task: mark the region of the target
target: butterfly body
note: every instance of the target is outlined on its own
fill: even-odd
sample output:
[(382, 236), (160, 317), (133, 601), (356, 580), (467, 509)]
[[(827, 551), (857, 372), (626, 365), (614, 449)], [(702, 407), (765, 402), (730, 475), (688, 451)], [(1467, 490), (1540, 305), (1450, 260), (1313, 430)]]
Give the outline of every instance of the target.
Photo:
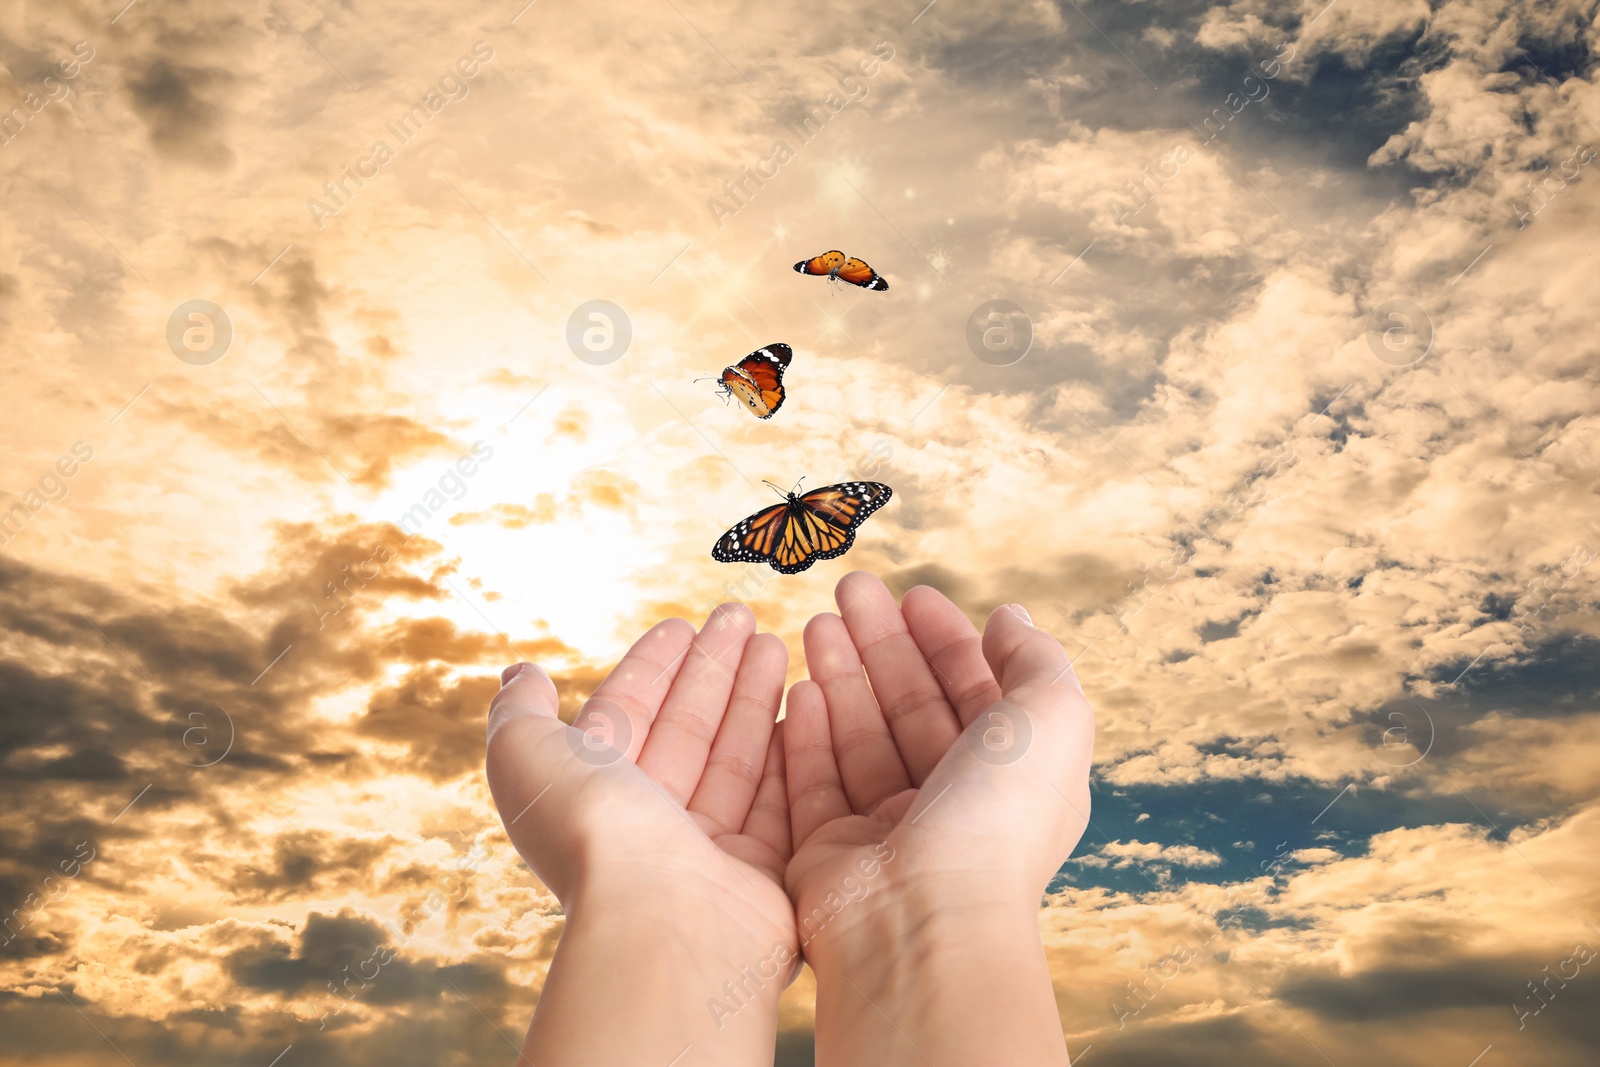
[(879, 291), (888, 289), (887, 282), (872, 268), (860, 259), (846, 256), (839, 250), (831, 250), (811, 259), (800, 261), (794, 265), (794, 270), (799, 273), (816, 276), (823, 276), (852, 284), (868, 290)]
[(792, 349), (788, 344), (774, 343), (756, 351), (722, 372), (719, 386), (725, 394), (736, 396), (757, 418), (768, 419), (781, 407), (786, 395), (782, 382), (783, 372), (792, 359)]
[(712, 548), (712, 558), (722, 562), (766, 562), (781, 573), (790, 574), (804, 571), (817, 561), (834, 558), (847, 552), (853, 543), (856, 529), (893, 495), (890, 486), (874, 482), (846, 482), (803, 493), (789, 492), (784, 502), (766, 508), (731, 528)]

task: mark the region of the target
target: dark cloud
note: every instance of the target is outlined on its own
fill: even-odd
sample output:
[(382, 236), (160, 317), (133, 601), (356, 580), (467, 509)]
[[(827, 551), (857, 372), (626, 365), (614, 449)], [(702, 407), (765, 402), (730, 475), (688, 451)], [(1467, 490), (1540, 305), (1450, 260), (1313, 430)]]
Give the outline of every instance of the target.
[(1515, 999), (1519, 973), (1538, 974), (1540, 965), (1525, 959), (1455, 959), (1447, 966), (1372, 969), (1348, 975), (1299, 975), (1279, 985), (1278, 992), (1287, 1002), (1343, 1021), (1372, 1021), (1418, 1015), (1453, 1008), (1476, 1008), (1502, 1005)]
[[(159, 607), (138, 591), (45, 572), (0, 556), (0, 626), (14, 642), (0, 657), (6, 716), (0, 729), (1, 871), (19, 901), (80, 842), (92, 842), (101, 857), (79, 876), (85, 880), (134, 887), (138, 875), (118, 862), (117, 841), (145, 835), (143, 815), (190, 804), (201, 823), (214, 825), (257, 856), (241, 863), (202, 846), (190, 859), (240, 901), (280, 901), (320, 884), (338, 894), (352, 873), (366, 883), (387, 844), (310, 832), (257, 840), (236, 823), (232, 805), (208, 802), (221, 791), (256, 792), (262, 779), (305, 768), (319, 780), (357, 772), (372, 759), (361, 738), (407, 745), (410, 768), (439, 778), (471, 773), (482, 759), (482, 717), (495, 683), (490, 671), (449, 681), (449, 668), (511, 658), (498, 637), (462, 631), (446, 620), (419, 618), (371, 629), (365, 617), (392, 598), (438, 598), (436, 545), (418, 538), (405, 541), (390, 527), (354, 527), (334, 532), (292, 526), (282, 529), (274, 565), (233, 587), (239, 609), (230, 617), (208, 607)], [(350, 731), (308, 726), (305, 701), (359, 680), (371, 683), (397, 656), (419, 665), (404, 684), (381, 691)], [(374, 543), (393, 543), (392, 558), (322, 628), (310, 600), (326, 582), (344, 578), (348, 561), (369, 558)], [(561, 642), (548, 638), (526, 645), (531, 656), (572, 655)], [(136, 800), (137, 810), (114, 826), (107, 822)], [(55, 951), (55, 942), (33, 941), (29, 951)]]
[[(1476, 956), (1460, 951), (1471, 931), (1459, 930), (1449, 943), (1430, 945), (1431, 951), (1408, 954), (1393, 965), (1354, 970), (1349, 973), (1305, 973), (1289, 976), (1276, 990), (1288, 1004), (1332, 1022), (1366, 1026), (1453, 1012), (1482, 1024), (1482, 1012), (1503, 1013), (1499, 1027), (1508, 1046), (1517, 1034), (1533, 1026), (1536, 1034), (1548, 1031), (1577, 1047), (1593, 1049), (1600, 1040), (1600, 983), (1586, 981), (1569, 945), (1553, 945), (1543, 957), (1531, 953), (1490, 957)], [(1556, 972), (1563, 960), (1578, 977), (1564, 982)], [(1525, 1014), (1519, 1027), (1513, 1004)], [(1397, 959), (1403, 952), (1388, 952), (1388, 959)], [(1570, 1062), (1563, 1057), (1540, 1062)], [(1539, 990), (1530, 992), (1529, 981)]]
[(483, 759), (483, 723), (487, 705), (499, 687), (498, 675), (489, 673), (452, 681), (438, 668), (413, 669), (401, 684), (375, 693), (357, 727), (363, 735), (389, 742), (405, 743), (410, 757), (401, 761), (408, 770), (439, 780), (478, 771)]
[(195, 867), (216, 877), (236, 900), (245, 903), (277, 901), (322, 893), (337, 895), (357, 887), (370, 887), (377, 881), (372, 870), (396, 843), (392, 838), (375, 840), (331, 835), (325, 832), (292, 830), (277, 837), (271, 846), (271, 854), (255, 862), (238, 863), (195, 857)]
[(0, 270), (0, 326), (9, 325), (16, 301), (21, 289), (20, 282), (17, 276)]
[[(1191, 1067), (1237, 1067), (1240, 1063), (1258, 1067), (1300, 1067), (1317, 1054), (1292, 1032), (1264, 1030), (1251, 1016), (1231, 1015), (1187, 1024), (1153, 1021), (1132, 1024), (1126, 1029), (1102, 1037), (1093, 1053), (1104, 1057), (1104, 1062), (1118, 1067), (1168, 1067), (1176, 1062)], [(1070, 1010), (1062, 1013), (1071, 1019)]]
[(237, 950), (226, 958), (223, 965), (240, 985), (253, 990), (291, 995), (311, 992), (320, 995), (332, 981), (340, 998), (374, 1006), (400, 1005), (464, 995), (476, 1000), (487, 997), (498, 1002), (507, 999), (509, 988), (498, 965), (475, 962), (443, 965), (431, 959), (407, 954), (392, 930), (367, 917), (347, 910), (331, 916), (315, 912), (308, 915), (295, 947), (276, 940)]
[(152, 145), (165, 157), (215, 170), (225, 169), (233, 162), (233, 154), (226, 142), (227, 113), (220, 102), (233, 79), (226, 71), (188, 66), (168, 58), (157, 58), (128, 75), (127, 85), (130, 101), (148, 129)]
[[(27, 1064), (80, 1060), (93, 1063), (109, 1057), (119, 1063), (118, 1052), (134, 1063), (194, 1067), (223, 1062), (240, 1065), (269, 1063), (292, 1044), (295, 1062), (306, 1067), (468, 1067), (515, 1060), (516, 1048), (505, 1035), (520, 1035), (522, 1026), (511, 1017), (528, 1015), (528, 998), (496, 982), (493, 971), (471, 964), (436, 968), (428, 976), (435, 986), (406, 1004), (375, 1003), (370, 1024), (354, 1026), (355, 1010), (331, 1019), (323, 1029), (315, 1017), (303, 1022), (281, 1011), (259, 1012), (235, 1006), (189, 1009), (156, 1020), (108, 1011), (68, 982), (39, 996), (0, 991), (0, 1031), (6, 1035), (8, 1054)], [(450, 988), (453, 981), (466, 995)]]

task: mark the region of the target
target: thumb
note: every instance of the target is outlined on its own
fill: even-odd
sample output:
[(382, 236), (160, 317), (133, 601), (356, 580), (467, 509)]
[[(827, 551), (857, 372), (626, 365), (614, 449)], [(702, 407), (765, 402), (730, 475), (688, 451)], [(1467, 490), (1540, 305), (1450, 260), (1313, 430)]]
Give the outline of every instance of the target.
[(982, 637), (983, 653), (1003, 693), (1009, 695), (1021, 689), (1044, 688), (1061, 685), (1082, 693), (1070, 658), (1056, 639), (1044, 631), (1035, 628), (1026, 612), (1020, 605), (1008, 604), (994, 609), (986, 623)]
[(488, 744), (493, 747), (495, 735), (511, 721), (517, 718), (530, 716), (556, 718), (559, 699), (554, 683), (543, 669), (532, 663), (516, 663), (502, 671), (502, 687), (490, 703), (486, 731)]
[(515, 664), (503, 673), (504, 684), (490, 703), (487, 726), (486, 776), (494, 799), (509, 830), (515, 814), (552, 782), (569, 749), (555, 742), (555, 735), (567, 732), (556, 713), (560, 699), (550, 677), (535, 664)]
[(1003, 605), (990, 614), (982, 636), (983, 652), (1001, 688), (1003, 699), (979, 718), (994, 720), (993, 732), (1005, 743), (988, 746), (989, 754), (973, 749), (987, 763), (1017, 762), (1024, 767), (1038, 768), (1052, 791), (1038, 793), (1058, 817), (1050, 826), (1052, 847), (1046, 851), (1045, 880), (1067, 858), (1088, 824), (1090, 805), (1089, 778), (1093, 755), (1095, 728), (1093, 711), (1075, 674), (1070, 656), (1053, 636), (1035, 627), (1020, 605)]
[(1025, 611), (1016, 605), (1004, 605), (992, 612), (982, 635), (983, 652), (1001, 688), (1003, 700), (979, 718), (1002, 729), (998, 737), (1006, 742), (990, 760), (1020, 760), (1032, 745), (1041, 752), (1050, 776), (1069, 786), (1064, 796), (1073, 796), (1073, 790), (1086, 790), (1094, 740), (1094, 714), (1074, 672), (1071, 658), (1053, 636), (1033, 626)]

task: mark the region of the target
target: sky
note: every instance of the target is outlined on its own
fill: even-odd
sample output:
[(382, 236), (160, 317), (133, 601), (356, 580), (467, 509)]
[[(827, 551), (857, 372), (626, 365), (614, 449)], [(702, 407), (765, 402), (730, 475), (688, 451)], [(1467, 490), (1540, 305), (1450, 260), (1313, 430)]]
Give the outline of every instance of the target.
[[(1586, 0), (1193, 0), (762, 5), (673, 0), (594, 3), (5, 2), (0, 27), (0, 404), (0, 1028), (9, 1064), (370, 1065), (509, 1063), (544, 979), (563, 916), (499, 829), (481, 773), (483, 718), (500, 666), (528, 658), (551, 670), (569, 714), (645, 627), (739, 598), (800, 657), (799, 630), (849, 569), (942, 589), (974, 618), (1018, 600), (1069, 649), (1098, 714), (1091, 828), (1041, 900), (1040, 922), (1066, 1042), (1077, 1063), (1580, 1065), (1600, 1040), (1600, 401), (1597, 8)], [(717, 536), (803, 476), (808, 486), (871, 477), (896, 490), (847, 555), (794, 575), (709, 558)], [(760, 422), (697, 380), (774, 341), (794, 346), (784, 410)], [(836, 248), (872, 263), (890, 287), (874, 293), (794, 274), (793, 262)], [(813, 984), (807, 973), (783, 997), (778, 1063), (810, 1063)]]

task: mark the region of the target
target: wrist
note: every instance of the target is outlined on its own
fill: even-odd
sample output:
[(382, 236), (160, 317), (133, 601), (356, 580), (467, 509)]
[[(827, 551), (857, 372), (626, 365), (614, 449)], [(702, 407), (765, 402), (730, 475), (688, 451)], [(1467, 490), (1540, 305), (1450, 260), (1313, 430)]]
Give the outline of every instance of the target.
[[(893, 844), (886, 841), (865, 852), (848, 852), (801, 874), (796, 895), (796, 927), (806, 958), (815, 968), (870, 952), (879, 944), (908, 945), (921, 930), (942, 931), (951, 926), (969, 927), (977, 919), (1011, 931), (1031, 931), (1035, 938), (1040, 894), (1026, 877), (1007, 875), (1004, 864), (985, 863), (980, 873), (969, 865), (952, 866), (903, 841)], [(928, 944), (960, 943), (941, 938)]]
[(951, 882), (886, 891), (839, 912), (818, 935), (804, 941), (804, 952), (816, 975), (817, 1060), (847, 1067), (879, 1067), (886, 1062), (900, 1062), (907, 1041), (920, 1050), (940, 1049), (944, 1062), (1002, 1062), (1022, 1067), (1065, 1067), (1067, 1061), (1052, 983), (1040, 938), (1038, 896), (996, 893)]
[(564, 938), (582, 939), (604, 958), (617, 960), (650, 957), (644, 965), (671, 977), (671, 984), (701, 1007), (706, 1018), (716, 1018), (720, 1013), (713, 1001), (740, 1012), (776, 1012), (776, 1004), (798, 957), (789, 905), (777, 885), (759, 886), (776, 898), (781, 922), (774, 922), (774, 909), (681, 879), (668, 884), (634, 881), (585, 882), (568, 905)]
[(822, 903), (796, 916), (804, 956), (820, 977), (830, 973), (866, 974), (892, 983), (898, 975), (960, 965), (965, 957), (1025, 954), (1039, 948), (1038, 896), (997, 891), (993, 885), (975, 886), (964, 880), (946, 882), (922, 879), (910, 885), (886, 885), (875, 889), (858, 902), (848, 902), (834, 914)]
[(792, 928), (773, 935), (760, 920), (723, 901), (717, 907), (676, 890), (658, 894), (656, 886), (636, 884), (626, 894), (613, 887), (586, 887), (572, 896), (564, 927), (539, 999), (526, 1050), (531, 1062), (667, 1063), (692, 1046), (697, 1064), (733, 1065), (771, 1060), (780, 997), (795, 958)]

